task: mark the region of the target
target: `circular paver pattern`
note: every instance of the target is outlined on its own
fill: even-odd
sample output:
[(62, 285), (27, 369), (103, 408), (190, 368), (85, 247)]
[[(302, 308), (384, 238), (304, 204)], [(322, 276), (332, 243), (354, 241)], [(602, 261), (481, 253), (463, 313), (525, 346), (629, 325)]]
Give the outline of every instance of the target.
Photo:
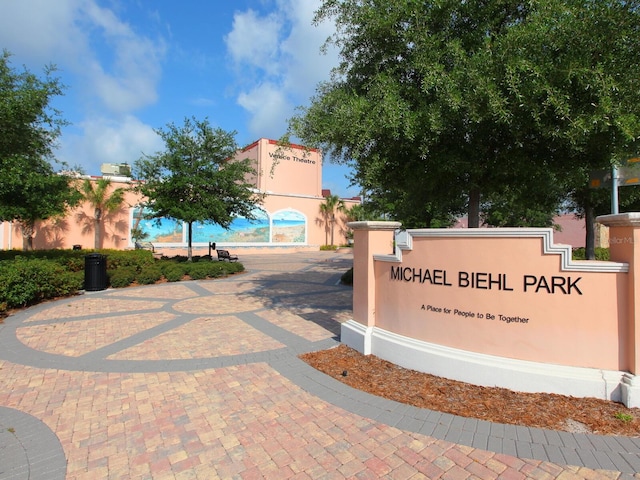
[[(351, 289), (337, 284), (340, 277), (353, 263), (349, 254), (319, 253), (246, 256), (247, 273), (223, 279), (98, 292), (33, 307), (0, 323), (0, 453), (10, 456), (11, 478), (35, 478), (45, 456), (56, 468), (48, 478), (382, 478), (625, 478), (640, 470), (640, 443), (637, 439), (573, 434), (482, 422), (403, 405), (356, 391), (318, 372), (297, 358), (298, 353), (336, 346), (342, 322), (351, 317)], [(28, 443), (19, 416), (44, 440), (45, 446)]]

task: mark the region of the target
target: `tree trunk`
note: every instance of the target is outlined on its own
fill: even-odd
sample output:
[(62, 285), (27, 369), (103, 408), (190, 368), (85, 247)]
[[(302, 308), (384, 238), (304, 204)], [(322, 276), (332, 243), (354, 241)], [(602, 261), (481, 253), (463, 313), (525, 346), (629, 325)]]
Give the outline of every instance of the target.
[(32, 224), (24, 223), (21, 225), (22, 233), (22, 247), (24, 251), (33, 250), (33, 243), (34, 225)]
[(333, 214), (332, 213), (330, 223), (331, 221), (331, 244), (333, 247), (334, 243), (334, 232), (335, 218), (335, 214)]
[(96, 208), (94, 211), (94, 248), (97, 250), (101, 248), (101, 221), (102, 213), (101, 209)]
[(479, 188), (475, 187), (472, 187), (469, 193), (468, 221), (468, 228), (479, 228), (480, 224), (480, 202), (481, 194)]
[(96, 250), (100, 249), (101, 242), (100, 227), (100, 221), (96, 220), (94, 220), (94, 247)]
[(192, 222), (188, 222), (188, 240), (187, 257), (187, 261), (192, 261)]
[(323, 213), (323, 215), (325, 219), (325, 245), (329, 245), (329, 240), (330, 222), (329, 217), (327, 213)]
[(595, 260), (595, 219), (593, 207), (588, 199), (585, 205), (585, 228), (586, 232), (585, 241), (585, 258), (588, 260)]

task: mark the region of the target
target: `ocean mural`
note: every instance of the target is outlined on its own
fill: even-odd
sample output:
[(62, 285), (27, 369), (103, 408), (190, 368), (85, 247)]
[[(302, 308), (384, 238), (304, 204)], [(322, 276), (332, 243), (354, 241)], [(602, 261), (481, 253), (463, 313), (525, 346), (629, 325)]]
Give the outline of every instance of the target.
[(183, 234), (184, 230), (183, 223), (166, 218), (152, 219), (145, 218), (145, 214), (150, 214), (150, 210), (137, 207), (133, 209), (133, 220), (132, 225), (139, 228), (146, 235), (144, 241), (155, 243), (184, 243)]
[(306, 218), (299, 212), (292, 210), (284, 210), (275, 213), (272, 217), (271, 242), (276, 243), (305, 243), (306, 239)]
[(251, 220), (240, 216), (235, 218), (228, 230), (216, 224), (193, 223), (193, 243), (206, 243), (210, 242), (223, 243), (265, 243), (269, 242), (269, 218), (266, 212), (260, 209), (255, 209), (252, 213), (255, 219)]
[[(267, 212), (261, 209), (255, 209), (253, 213), (255, 219), (250, 220), (244, 217), (236, 217), (228, 230), (217, 224), (194, 223), (192, 232), (193, 236), (192, 240), (194, 244), (211, 242), (228, 244), (257, 243), (299, 243), (304, 244), (306, 240), (306, 217), (296, 210), (284, 210), (277, 212), (270, 218)], [(140, 228), (146, 236), (143, 240), (155, 243), (176, 244), (186, 244), (187, 226), (181, 222), (165, 218), (157, 219), (147, 219), (143, 217), (150, 211), (139, 208), (133, 208), (132, 226)]]

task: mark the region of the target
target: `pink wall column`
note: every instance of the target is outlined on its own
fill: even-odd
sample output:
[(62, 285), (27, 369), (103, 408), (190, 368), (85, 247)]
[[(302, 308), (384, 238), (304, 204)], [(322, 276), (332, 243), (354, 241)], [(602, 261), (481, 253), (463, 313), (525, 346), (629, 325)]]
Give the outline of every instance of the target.
[[(353, 291), (353, 320), (368, 330), (375, 325), (375, 303), (376, 299), (375, 288), (374, 254), (393, 254), (394, 231), (402, 225), (398, 222), (376, 222), (363, 221), (350, 223), (346, 225), (354, 231), (354, 260)], [(365, 344), (357, 349), (368, 355), (370, 347), (365, 339)]]
[(596, 220), (609, 228), (610, 257), (612, 261), (628, 263), (629, 267), (629, 278), (628, 305), (629, 319), (627, 332), (629, 359), (629, 371), (636, 376), (640, 371), (640, 326), (638, 322), (640, 318), (640, 301), (635, 300), (640, 298), (640, 277), (636, 278), (635, 272), (640, 273), (640, 212), (600, 216)]

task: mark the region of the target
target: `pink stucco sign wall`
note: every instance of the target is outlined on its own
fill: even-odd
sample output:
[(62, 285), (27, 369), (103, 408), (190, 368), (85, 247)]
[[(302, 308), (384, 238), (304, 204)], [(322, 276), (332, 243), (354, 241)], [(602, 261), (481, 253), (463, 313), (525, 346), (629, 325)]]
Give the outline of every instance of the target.
[(355, 230), (354, 273), (354, 318), (342, 326), (343, 341), (365, 353), (371, 353), (408, 367), (483, 385), (501, 386), (517, 390), (542, 391), (617, 399), (633, 404), (637, 369), (636, 348), (640, 334), (635, 327), (634, 253), (638, 244), (633, 213), (625, 216), (603, 217), (600, 221), (612, 223), (612, 237), (627, 239), (612, 247), (612, 262), (572, 261), (570, 246), (554, 244), (552, 229), (424, 229), (393, 232), (400, 224), (357, 222), (349, 224)]

